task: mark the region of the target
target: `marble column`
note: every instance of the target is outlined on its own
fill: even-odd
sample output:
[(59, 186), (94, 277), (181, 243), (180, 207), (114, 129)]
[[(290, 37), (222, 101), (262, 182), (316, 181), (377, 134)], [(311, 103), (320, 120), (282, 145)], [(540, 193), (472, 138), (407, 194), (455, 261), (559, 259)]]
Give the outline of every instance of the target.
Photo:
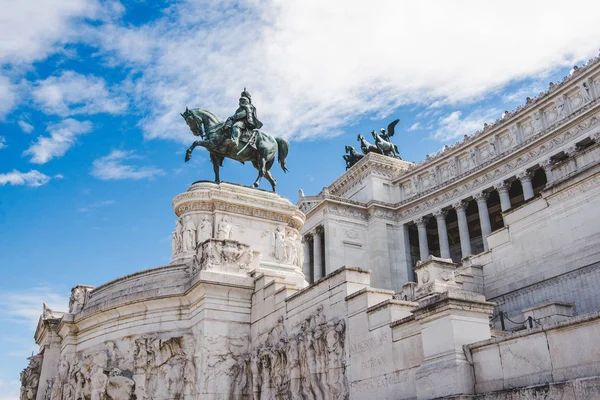
[(456, 210), (458, 223), (461, 248), (462, 256), (463, 258), (471, 255), (471, 245), (466, 213), (467, 202), (461, 201), (454, 204), (453, 207)]
[(305, 276), (305, 280), (311, 283), (313, 282), (312, 278), (311, 267), (310, 250), (313, 243), (313, 239), (312, 235), (308, 234), (303, 236), (303, 243), (304, 259), (303, 272)]
[(500, 199), (501, 207), (501, 211), (504, 212), (511, 208), (511, 202), (509, 192), (510, 186), (511, 188), (511, 183), (509, 182), (504, 181), (496, 185), (494, 188), (498, 191)]
[(522, 185), (524, 200), (528, 200), (534, 197), (534, 192), (532, 182), (532, 176), (533, 176), (532, 172), (526, 171), (517, 174), (517, 177), (520, 181)]
[(420, 260), (425, 261), (429, 256), (429, 251), (426, 228), (427, 218), (422, 217), (415, 220), (418, 230), (419, 245), (420, 255)]
[(451, 258), (449, 245), (448, 238), (446, 222), (447, 210), (439, 210), (434, 213), (437, 222), (437, 226), (440, 248), (440, 254), (442, 258), (450, 259)]
[(487, 200), (489, 197), (489, 193), (484, 192), (480, 192), (476, 194), (475, 193), (474, 197), (477, 203), (481, 228), (482, 238), (483, 243), (485, 252), (489, 250), (489, 246), (487, 242), (487, 237), (485, 237), (491, 233), (491, 225), (489, 217), (489, 213), (487, 205)]
[(544, 171), (546, 176), (547, 184), (548, 185), (552, 183), (553, 179), (552, 168), (553, 162), (549, 159), (548, 159), (541, 162), (540, 165)]
[(315, 282), (322, 278), (323, 265), (322, 244), (322, 228), (318, 226), (313, 236), (313, 276)]

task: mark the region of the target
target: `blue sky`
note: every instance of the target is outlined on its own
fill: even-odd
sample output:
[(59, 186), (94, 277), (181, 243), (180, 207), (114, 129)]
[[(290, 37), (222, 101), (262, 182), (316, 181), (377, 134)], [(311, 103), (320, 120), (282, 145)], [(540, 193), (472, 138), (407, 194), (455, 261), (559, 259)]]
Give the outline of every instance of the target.
[[(570, 69), (597, 55), (600, 44), (599, 4), (589, 1), (572, 8), (563, 2), (395, 1), (229, 1), (131, 2), (84, 0), (40, 1), (0, 0), (0, 207), (0, 318), (3, 328), (0, 339), (0, 400), (18, 399), (18, 373), (35, 347), (32, 336), (43, 303), (65, 310), (70, 288), (76, 284), (98, 285), (126, 274), (166, 263), (170, 257), (170, 233), (175, 223), (170, 200), (196, 180), (214, 178), (206, 151), (198, 147), (191, 162), (183, 163), (184, 152), (194, 139), (179, 115), (187, 106), (208, 108), (225, 118), (234, 112), (241, 89), (248, 87), (266, 131), (291, 139), (288, 175), (274, 166), (280, 194), (296, 202), (298, 188), (314, 195), (344, 172), (344, 144), (359, 147), (355, 135), (383, 127), (394, 118), (401, 118), (395, 138), (403, 158), (415, 162), (491, 122), (568, 74)], [(254, 169), (226, 159), (221, 179), (250, 185), (256, 175)]]

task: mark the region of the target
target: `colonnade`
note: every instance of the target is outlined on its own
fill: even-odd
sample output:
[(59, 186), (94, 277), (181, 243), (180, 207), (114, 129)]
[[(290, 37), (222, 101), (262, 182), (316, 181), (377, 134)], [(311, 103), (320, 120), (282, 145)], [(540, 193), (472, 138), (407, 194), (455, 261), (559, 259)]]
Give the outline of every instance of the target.
[(304, 241), (304, 249), (305, 253), (303, 271), (307, 280), (312, 283), (317, 281), (322, 278), (325, 274), (324, 240), (325, 238), (323, 225), (319, 225), (315, 229), (304, 235), (303, 239)]
[[(456, 211), (462, 257), (472, 255), (471, 239), (468, 224), (466, 210), (469, 202), (467, 198), (454, 203), (451, 207)], [(490, 250), (486, 237), (492, 232), (492, 227), (487, 203), (490, 193), (489, 189), (474, 193), (471, 197), (477, 202), (478, 213), (484, 251)], [(440, 251), (440, 257), (445, 258), (451, 258), (446, 219), (450, 208), (442, 208), (432, 213), (436, 220)], [(430, 252), (427, 236), (427, 223), (432, 215), (427, 215), (418, 218), (412, 222), (417, 226), (419, 246), (419, 255), (421, 260), (428, 259)], [(532, 180), (533, 176), (533, 171), (524, 171), (516, 174), (516, 179), (521, 182), (523, 193), (523, 200), (527, 201), (535, 196)], [(513, 182), (509, 181), (502, 181), (492, 188), (499, 193), (501, 211), (505, 212), (512, 207), (509, 191)], [(547, 180), (550, 181), (550, 162), (545, 162), (540, 165), (545, 171)]]

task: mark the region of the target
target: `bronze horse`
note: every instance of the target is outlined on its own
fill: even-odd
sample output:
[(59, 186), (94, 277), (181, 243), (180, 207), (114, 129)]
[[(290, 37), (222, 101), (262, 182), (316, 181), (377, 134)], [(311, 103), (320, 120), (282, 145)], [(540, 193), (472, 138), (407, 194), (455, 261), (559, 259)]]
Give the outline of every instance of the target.
[(192, 152), (197, 146), (205, 147), (209, 152), (215, 175), (215, 182), (220, 183), (219, 169), (223, 164), (224, 158), (234, 159), (242, 163), (250, 161), (258, 172), (258, 176), (253, 186), (258, 188), (263, 176), (270, 182), (273, 192), (276, 192), (276, 179), (271, 175), (270, 170), (275, 160), (275, 155), (278, 154), (278, 161), (283, 171), (287, 173), (286, 160), (289, 149), (289, 143), (285, 138), (275, 137), (268, 133), (255, 129), (256, 139), (254, 147), (240, 141), (237, 145), (231, 140), (231, 133), (225, 126), (225, 122), (210, 111), (199, 108), (190, 110), (186, 108), (185, 112), (181, 114), (190, 129), (195, 136), (199, 136), (203, 139), (195, 141), (187, 150), (185, 159), (186, 163), (191, 158)]

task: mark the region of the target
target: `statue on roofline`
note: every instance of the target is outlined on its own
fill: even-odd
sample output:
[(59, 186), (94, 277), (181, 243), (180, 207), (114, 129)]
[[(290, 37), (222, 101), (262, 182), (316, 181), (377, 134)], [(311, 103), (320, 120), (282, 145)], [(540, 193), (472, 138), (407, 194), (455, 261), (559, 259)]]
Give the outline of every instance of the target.
[(346, 153), (343, 157), (346, 162), (346, 171), (360, 160), (365, 155), (372, 152), (395, 158), (400, 159), (398, 147), (390, 141), (395, 133), (395, 127), (398, 123), (400, 119), (396, 119), (389, 124), (387, 130), (383, 128), (380, 129), (381, 134), (378, 134), (374, 129), (371, 133), (376, 143), (372, 144), (367, 141), (364, 136), (360, 134), (357, 136), (357, 140), (361, 143), (361, 148), (363, 155), (359, 154), (352, 146), (345, 146)]

